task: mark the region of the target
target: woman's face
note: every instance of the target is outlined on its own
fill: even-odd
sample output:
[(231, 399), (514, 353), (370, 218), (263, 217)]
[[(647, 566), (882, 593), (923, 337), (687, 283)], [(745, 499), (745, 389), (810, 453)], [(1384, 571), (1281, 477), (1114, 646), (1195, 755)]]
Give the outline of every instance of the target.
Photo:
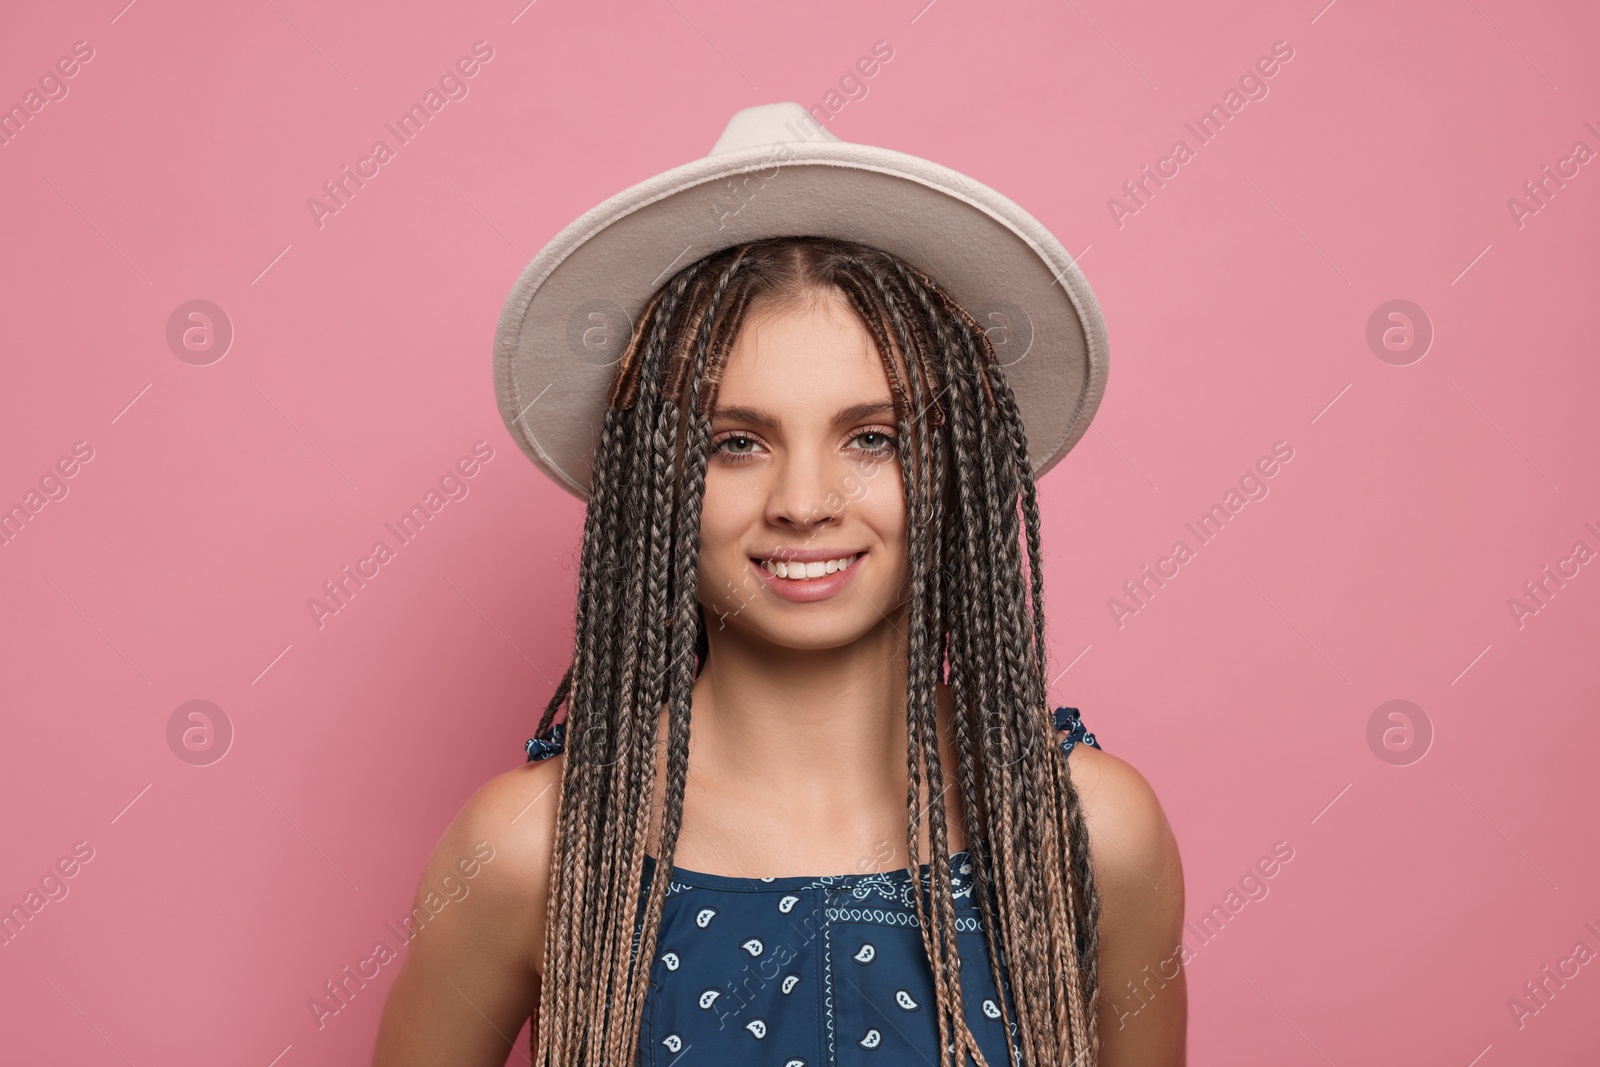
[(873, 338), (839, 290), (827, 290), (793, 308), (753, 302), (729, 355), (713, 414), (702, 516), (698, 591), (710, 632), (732, 628), (784, 647), (821, 649), (846, 645), (893, 619), (907, 598), (906, 520), (891, 393)]

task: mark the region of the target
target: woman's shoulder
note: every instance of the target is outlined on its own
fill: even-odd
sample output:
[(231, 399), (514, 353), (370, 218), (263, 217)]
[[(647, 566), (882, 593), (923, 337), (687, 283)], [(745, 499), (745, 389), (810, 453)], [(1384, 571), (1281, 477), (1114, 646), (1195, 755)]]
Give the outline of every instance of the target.
[(538, 1011), (543, 949), (543, 922), (560, 771), (546, 762), (497, 775), (469, 796), (435, 845), (418, 884), (411, 913), (405, 917), (406, 954), (386, 1000), (372, 1062), (390, 1065), (436, 1063), (447, 1049), (453, 1063), (504, 1063), (506, 1052), (500, 1033), (513, 1032)]
[[(1092, 857), (1097, 875), (1112, 888), (1122, 884), (1160, 887), (1181, 910), (1182, 892), (1181, 862), (1175, 838), (1162, 804), (1149, 782), (1131, 762), (1102, 749), (1089, 733), (1087, 742), (1070, 745), (1068, 763), (1090, 833)], [(1085, 728), (1074, 711), (1069, 717), (1055, 715), (1060, 740), (1084, 739)]]
[[(1067, 754), (1068, 764), (1089, 834), (1090, 860), (1102, 908), (1099, 921), (1099, 981), (1109, 994), (1100, 1000), (1098, 1022), (1107, 1042), (1102, 1047), (1102, 1063), (1182, 1063), (1187, 1012), (1187, 984), (1182, 968), (1182, 929), (1185, 900), (1183, 872), (1176, 840), (1158, 797), (1146, 778), (1128, 761), (1089, 744), (1078, 744)], [(1112, 993), (1149, 980), (1153, 963), (1159, 972), (1158, 997), (1129, 1008), (1132, 999)]]
[(507, 832), (515, 827), (515, 837), (524, 838), (534, 831), (542, 831), (553, 840), (556, 810), (559, 799), (564, 756), (558, 752), (549, 758), (523, 763), (489, 778), (467, 799), (457, 817), (485, 829), (504, 818)]
[(470, 938), (491, 937), (509, 940), (537, 972), (542, 965), (544, 930), (549, 900), (549, 877), (554, 855), (557, 811), (561, 793), (562, 757), (558, 756), (536, 762), (530, 762), (491, 777), (467, 799), (441, 838), (427, 867), (444, 872), (461, 852), (476, 849), (492, 858), (481, 864), (468, 892), (481, 902), (462, 915), (464, 933)]

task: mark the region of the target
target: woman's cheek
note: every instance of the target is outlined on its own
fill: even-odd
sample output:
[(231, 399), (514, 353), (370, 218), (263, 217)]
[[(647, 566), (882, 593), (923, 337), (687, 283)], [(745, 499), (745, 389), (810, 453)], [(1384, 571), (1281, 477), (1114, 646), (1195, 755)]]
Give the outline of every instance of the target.
[(708, 629), (719, 630), (725, 627), (729, 618), (736, 616), (746, 608), (757, 591), (755, 577), (748, 573), (748, 568), (742, 568), (739, 577), (718, 573), (715, 568), (702, 567), (697, 585), (698, 598), (705, 610)]

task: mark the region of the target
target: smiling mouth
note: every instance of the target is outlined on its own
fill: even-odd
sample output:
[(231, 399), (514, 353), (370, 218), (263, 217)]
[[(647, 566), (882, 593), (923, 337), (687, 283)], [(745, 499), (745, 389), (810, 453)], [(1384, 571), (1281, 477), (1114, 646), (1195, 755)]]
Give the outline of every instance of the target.
[(801, 582), (819, 579), (849, 568), (857, 563), (865, 553), (857, 553), (830, 560), (805, 563), (767, 560), (751, 557), (753, 563), (761, 567), (774, 577), (791, 581)]

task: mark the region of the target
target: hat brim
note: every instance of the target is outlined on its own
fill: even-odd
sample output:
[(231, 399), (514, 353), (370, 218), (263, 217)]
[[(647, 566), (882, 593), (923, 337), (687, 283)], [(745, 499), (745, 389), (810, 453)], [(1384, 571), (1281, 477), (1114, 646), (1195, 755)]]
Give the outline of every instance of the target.
[(600, 203), (562, 230), (527, 265), (508, 296), (497, 325), (494, 360), (495, 391), (503, 418), (522, 451), (565, 490), (586, 501), (606, 398), (630, 331), (651, 294), (678, 269), (723, 247), (772, 236), (816, 234), (870, 245), (897, 255), (938, 282), (987, 329), (1023, 417), (1035, 478), (1057, 463), (1085, 433), (1105, 390), (1108, 340), (1097, 300), (1073, 259), (1048, 229), (1008, 198), (959, 172), (908, 154), (843, 141), (792, 142), (721, 153), (663, 172)]

